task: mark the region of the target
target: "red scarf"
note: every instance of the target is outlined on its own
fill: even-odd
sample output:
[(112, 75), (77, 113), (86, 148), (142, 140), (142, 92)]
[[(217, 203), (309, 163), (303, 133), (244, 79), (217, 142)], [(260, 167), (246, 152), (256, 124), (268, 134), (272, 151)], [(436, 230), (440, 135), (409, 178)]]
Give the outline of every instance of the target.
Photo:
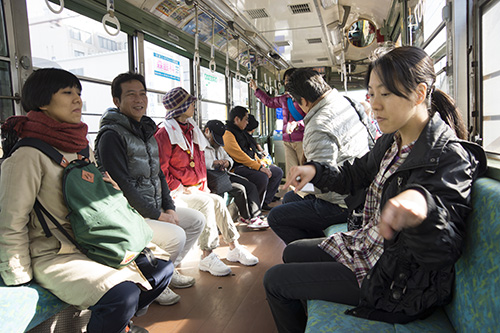
[(2, 131), (7, 131), (14, 130), (20, 138), (29, 137), (39, 139), (62, 151), (73, 153), (80, 151), (88, 146), (88, 141), (86, 137), (88, 128), (86, 124), (82, 122), (78, 124), (62, 123), (51, 118), (42, 112), (36, 111), (29, 111), (26, 116), (10, 116), (2, 126)]

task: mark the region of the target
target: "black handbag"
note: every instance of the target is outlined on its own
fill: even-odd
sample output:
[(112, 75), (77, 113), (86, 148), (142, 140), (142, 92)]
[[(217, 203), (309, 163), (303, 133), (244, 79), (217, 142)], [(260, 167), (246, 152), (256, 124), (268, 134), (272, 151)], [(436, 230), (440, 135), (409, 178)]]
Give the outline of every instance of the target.
[(230, 180), (229, 175), (226, 171), (216, 170), (207, 170), (207, 178), (208, 186), (211, 192), (217, 194), (221, 195), (228, 191), (232, 190), (232, 185)]

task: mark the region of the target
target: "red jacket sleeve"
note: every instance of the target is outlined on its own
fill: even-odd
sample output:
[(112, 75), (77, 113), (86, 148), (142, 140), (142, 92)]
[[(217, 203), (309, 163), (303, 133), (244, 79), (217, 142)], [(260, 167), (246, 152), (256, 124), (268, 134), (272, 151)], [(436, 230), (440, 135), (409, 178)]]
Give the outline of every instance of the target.
[(157, 141), (159, 149), (160, 163), (161, 168), (164, 174), (169, 187), (171, 190), (175, 190), (181, 185), (181, 181), (173, 176), (170, 172), (170, 162), (172, 155), (172, 146), (168, 134), (164, 128), (161, 128), (156, 132), (155, 137)]

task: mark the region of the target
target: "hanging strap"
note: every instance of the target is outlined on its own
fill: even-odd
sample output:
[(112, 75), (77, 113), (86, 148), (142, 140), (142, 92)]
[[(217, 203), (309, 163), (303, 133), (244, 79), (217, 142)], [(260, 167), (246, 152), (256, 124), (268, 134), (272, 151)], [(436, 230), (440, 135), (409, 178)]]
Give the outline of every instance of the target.
[(287, 99), (287, 103), (288, 109), (294, 119), (297, 121), (303, 120), (304, 117), (300, 114), (300, 113), (295, 107), (292, 98), (288, 97)]

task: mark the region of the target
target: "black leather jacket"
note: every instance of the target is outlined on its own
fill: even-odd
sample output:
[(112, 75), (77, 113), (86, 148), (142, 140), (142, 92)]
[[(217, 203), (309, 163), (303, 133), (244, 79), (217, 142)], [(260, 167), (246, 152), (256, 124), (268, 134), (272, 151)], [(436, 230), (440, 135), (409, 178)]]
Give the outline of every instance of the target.
[[(461, 255), (465, 226), (465, 220), (471, 209), (470, 205), (472, 182), (486, 170), (486, 157), (481, 147), (475, 144), (458, 139), (437, 113), (425, 127), (407, 158), (394, 174), (384, 184), (380, 208), (391, 198), (408, 189), (417, 189), (427, 198), (428, 216), (418, 227), (401, 230), (393, 239), (384, 241), (384, 253), (363, 281), (359, 306), (348, 313), (364, 318), (403, 323), (425, 316), (436, 306), (444, 305), (451, 300), (454, 275), (454, 264)], [(385, 153), (393, 143), (394, 137), (392, 133), (379, 138), (371, 151), (351, 164), (347, 163), (337, 169), (326, 165), (315, 163), (316, 175), (312, 182), (323, 191), (335, 191), (342, 194), (353, 194), (368, 187), (379, 170), (380, 163)]]

